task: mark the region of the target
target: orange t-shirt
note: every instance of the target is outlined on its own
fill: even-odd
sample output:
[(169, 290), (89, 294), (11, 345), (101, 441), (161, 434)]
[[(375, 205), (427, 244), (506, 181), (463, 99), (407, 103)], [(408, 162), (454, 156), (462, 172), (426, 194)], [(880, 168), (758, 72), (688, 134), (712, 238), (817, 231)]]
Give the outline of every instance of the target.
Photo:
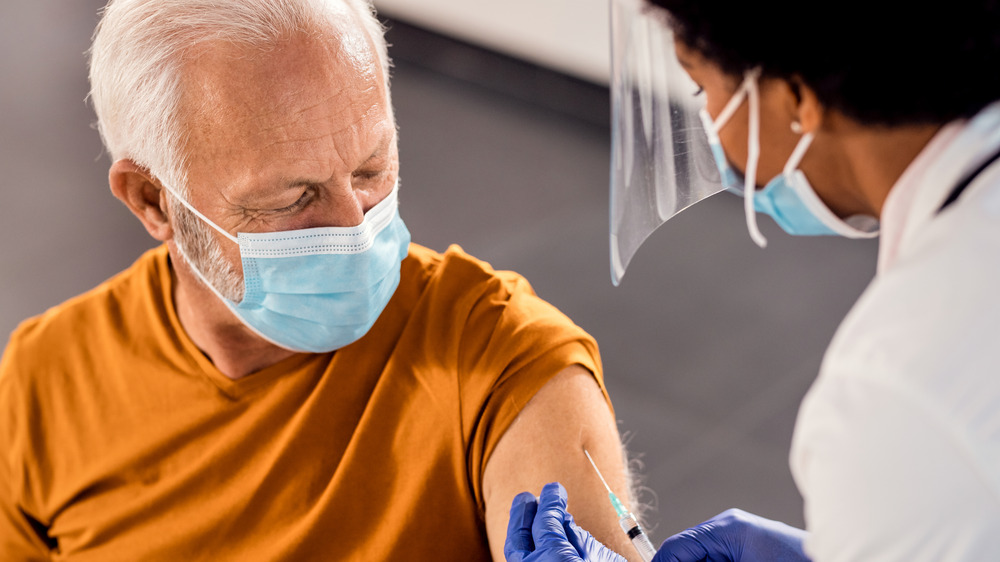
[(527, 401), (555, 374), (573, 363), (587, 367), (602, 386), (597, 345), (581, 328), (536, 296), (522, 276), (496, 271), (453, 246), (444, 255), (412, 244), (396, 294), (368, 335), (331, 354), (298, 354), (240, 380), (230, 380), (216, 370), (185, 334), (174, 311), (168, 254), (164, 246), (147, 252), (129, 269), (87, 293), (23, 323), (13, 335), (0, 363), (0, 560), (134, 561), (243, 560), (490, 560), (483, 513), (482, 474), (496, 443)]

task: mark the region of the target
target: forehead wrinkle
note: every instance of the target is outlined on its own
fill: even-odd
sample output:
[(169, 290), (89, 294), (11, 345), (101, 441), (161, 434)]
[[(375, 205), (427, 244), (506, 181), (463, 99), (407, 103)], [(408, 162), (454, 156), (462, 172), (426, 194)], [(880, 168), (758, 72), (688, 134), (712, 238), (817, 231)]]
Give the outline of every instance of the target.
[[(220, 127), (233, 126), (240, 138), (273, 137), (265, 142), (273, 143), (288, 139), (295, 141), (295, 137), (311, 128), (322, 131), (328, 128), (328, 123), (338, 124), (339, 128), (332, 131), (333, 136), (343, 134), (361, 121), (371, 121), (373, 117), (392, 117), (385, 108), (386, 100), (383, 88), (373, 80), (353, 78), (346, 80), (323, 80), (326, 84), (303, 85), (291, 90), (278, 87), (273, 89), (275, 102), (261, 104), (259, 97), (267, 99), (269, 95), (244, 97), (237, 106), (240, 115), (228, 118), (217, 114), (213, 128), (217, 131)], [(314, 95), (317, 90), (328, 90), (327, 94), (321, 97)], [(361, 103), (367, 104), (363, 111), (359, 111)], [(304, 141), (316, 138), (307, 136), (300, 139)]]
[[(298, 107), (286, 114), (284, 108), (298, 105), (290, 100), (285, 100), (281, 105), (276, 104), (258, 116), (248, 116), (249, 119), (259, 123), (256, 130), (265, 134), (274, 131), (278, 131), (315, 123), (321, 123), (328, 120), (336, 121), (355, 112), (359, 98), (364, 98), (366, 94), (374, 89), (370, 86), (363, 88), (352, 88), (346, 85), (344, 88), (310, 104), (302, 107)], [(382, 99), (372, 101), (364, 112), (366, 116), (381, 105)], [(336, 108), (335, 113), (325, 114), (326, 109), (331, 108)], [(289, 98), (298, 97), (289, 94)], [(268, 117), (277, 116), (273, 120)], [(308, 93), (302, 95), (308, 98)]]
[(248, 177), (248, 188), (262, 181), (267, 184), (289, 187), (305, 184), (320, 184), (331, 180), (339, 174), (353, 172), (357, 166), (363, 165), (374, 157), (390, 151), (394, 128), (369, 121), (373, 111), (377, 109), (377, 104), (356, 121), (339, 129), (307, 137), (274, 139), (269, 143), (256, 149), (246, 162), (249, 167), (261, 173), (256, 181)]
[[(248, 134), (261, 139), (261, 152), (275, 149), (279, 152), (287, 150), (300, 155), (304, 152), (310, 152), (316, 148), (343, 156), (346, 146), (357, 144), (357, 149), (366, 150), (359, 146), (367, 144), (367, 139), (374, 135), (380, 134), (379, 129), (384, 129), (378, 121), (388, 118), (380, 103), (374, 101), (360, 116), (354, 108), (356, 104), (345, 104), (341, 110), (332, 115), (317, 114), (306, 118), (293, 119), (289, 122), (276, 124)], [(313, 109), (323, 107), (329, 104), (322, 103), (313, 105)], [(297, 114), (303, 116), (310, 112), (304, 109)]]

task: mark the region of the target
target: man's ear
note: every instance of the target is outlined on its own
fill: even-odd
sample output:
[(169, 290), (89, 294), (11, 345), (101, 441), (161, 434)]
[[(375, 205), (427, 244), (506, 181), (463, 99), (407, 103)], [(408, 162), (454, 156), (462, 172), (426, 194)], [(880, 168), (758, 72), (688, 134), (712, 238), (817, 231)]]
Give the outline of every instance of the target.
[(172, 226), (166, 211), (166, 193), (153, 179), (151, 173), (127, 158), (114, 162), (109, 171), (109, 182), (111, 190), (115, 197), (122, 201), (141, 222), (152, 237), (160, 242), (170, 240), (173, 236)]

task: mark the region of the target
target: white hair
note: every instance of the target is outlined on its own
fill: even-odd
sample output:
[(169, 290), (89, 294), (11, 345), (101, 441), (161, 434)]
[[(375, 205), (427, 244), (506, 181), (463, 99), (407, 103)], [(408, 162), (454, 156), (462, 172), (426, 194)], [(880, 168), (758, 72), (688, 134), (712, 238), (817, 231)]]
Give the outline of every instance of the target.
[(113, 160), (130, 159), (182, 194), (187, 195), (184, 124), (179, 121), (184, 56), (195, 46), (212, 41), (221, 41), (236, 45), (267, 50), (282, 40), (300, 34), (329, 33), (333, 5), (348, 6), (373, 42), (382, 66), (388, 95), (389, 61), (383, 27), (376, 17), (370, 0), (111, 0), (104, 9), (90, 52), (90, 95), (97, 117), (97, 126), (105, 145)]

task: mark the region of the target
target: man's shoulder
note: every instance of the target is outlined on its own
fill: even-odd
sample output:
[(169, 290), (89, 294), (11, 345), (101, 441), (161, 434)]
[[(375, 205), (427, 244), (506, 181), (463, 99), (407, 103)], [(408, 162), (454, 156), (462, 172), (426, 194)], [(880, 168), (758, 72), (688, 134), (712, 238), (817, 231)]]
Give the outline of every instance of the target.
[(453, 244), (444, 252), (438, 252), (417, 244), (411, 244), (408, 256), (403, 265), (403, 277), (410, 284), (418, 285), (422, 291), (432, 291), (454, 295), (463, 294), (481, 294), (488, 292), (511, 294), (522, 292), (534, 295), (533, 289), (523, 276), (513, 271), (495, 270), (491, 264), (466, 253), (458, 244)]
[(25, 320), (12, 332), (4, 354), (5, 363), (14, 355), (19, 363), (41, 361), (55, 358), (68, 349), (87, 345), (94, 340), (125, 330), (135, 316), (148, 309), (152, 297), (157, 296), (162, 268), (167, 268), (167, 250), (162, 246), (147, 251), (130, 266), (92, 289), (71, 298), (38, 315)]
[(525, 278), (516, 272), (495, 269), (488, 263), (470, 255), (457, 245), (450, 246), (447, 251), (440, 253), (412, 243), (408, 259), (404, 262), (399, 303), (410, 307), (408, 322), (425, 327), (433, 326), (468, 346), (477, 341), (486, 342), (495, 337), (517, 336), (525, 341), (545, 341), (552, 345), (571, 340), (593, 341), (583, 330), (555, 306), (538, 296)]

